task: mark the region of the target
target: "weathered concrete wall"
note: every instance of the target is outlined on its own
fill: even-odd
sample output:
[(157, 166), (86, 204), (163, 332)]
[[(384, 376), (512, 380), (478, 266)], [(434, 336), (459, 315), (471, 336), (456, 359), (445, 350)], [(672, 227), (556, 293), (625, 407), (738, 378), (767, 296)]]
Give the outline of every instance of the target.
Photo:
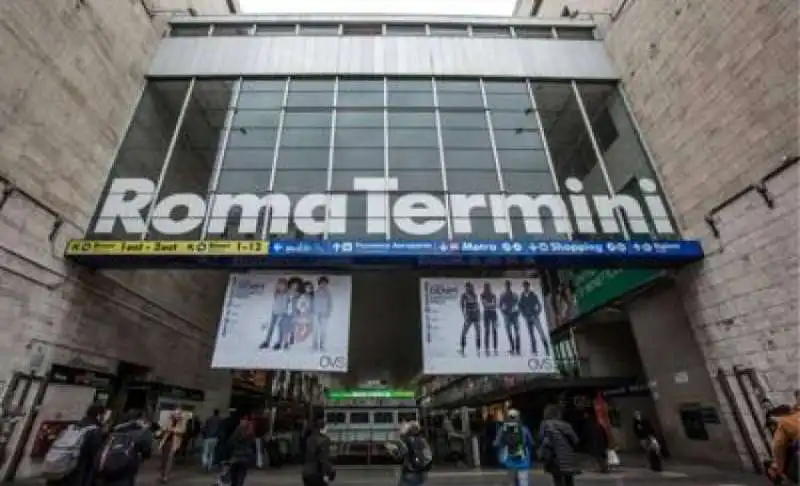
[[(798, 171), (796, 166), (777, 175), (765, 185), (776, 201), (774, 209), (769, 209), (757, 193), (752, 192), (725, 208), (715, 217), (721, 236), (715, 239), (703, 219), (710, 209), (777, 167), (784, 156), (798, 156), (798, 6), (796, 0), (756, 0), (748, 2), (672, 0), (668, 1), (632, 0), (608, 33), (607, 46), (619, 68), (645, 138), (653, 152), (656, 166), (685, 236), (701, 238), (709, 257), (703, 263), (683, 273), (678, 281), (683, 303), (710, 373), (737, 365), (756, 368), (765, 378), (776, 401), (787, 401), (798, 382), (798, 218)], [(719, 395), (727, 415), (727, 406)]]
[[(227, 275), (214, 272), (121, 271), (95, 272), (67, 264), (62, 258), (66, 240), (83, 234), (144, 81), (143, 74), (166, 25), (165, 18), (150, 19), (138, 1), (14, 0), (0, 3), (0, 143), (0, 189), (19, 188), (4, 195), (0, 218), (0, 382), (5, 382), (13, 371), (30, 371), (31, 357), (42, 353), (45, 360), (34, 368), (43, 373), (52, 362), (72, 363), (77, 366), (114, 372), (119, 359), (152, 368), (152, 377), (167, 383), (202, 389), (206, 387), (209, 359)], [(68, 408), (68, 404), (45, 405)], [(223, 13), (218, 9), (204, 13)]]

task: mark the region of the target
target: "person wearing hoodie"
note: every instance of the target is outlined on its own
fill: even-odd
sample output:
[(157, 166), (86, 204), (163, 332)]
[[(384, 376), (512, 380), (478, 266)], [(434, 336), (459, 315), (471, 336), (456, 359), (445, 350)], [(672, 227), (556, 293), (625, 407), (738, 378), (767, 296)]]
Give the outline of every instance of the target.
[(571, 425), (562, 419), (558, 405), (548, 405), (544, 412), (544, 419), (540, 427), (538, 454), (544, 465), (544, 469), (552, 476), (555, 486), (574, 486), (574, 476), (580, 473), (576, 451), (579, 441), (577, 436)]
[(100, 453), (98, 461), (98, 475), (104, 486), (134, 486), (142, 462), (151, 457), (154, 438), (149, 425), (140, 410), (130, 410), (124, 414), (122, 421), (111, 430), (109, 437)]
[(307, 438), (305, 444), (305, 451), (303, 460), (302, 477), (303, 486), (323, 486), (334, 481), (336, 473), (330, 457), (331, 440), (326, 433), (326, 427), (324, 421), (318, 419), (312, 425), (310, 433)]
[(513, 486), (528, 486), (534, 448), (534, 441), (530, 429), (522, 423), (520, 412), (514, 408), (507, 412), (507, 419), (501, 423), (493, 445), (498, 451), (498, 463), (508, 471), (508, 485)]

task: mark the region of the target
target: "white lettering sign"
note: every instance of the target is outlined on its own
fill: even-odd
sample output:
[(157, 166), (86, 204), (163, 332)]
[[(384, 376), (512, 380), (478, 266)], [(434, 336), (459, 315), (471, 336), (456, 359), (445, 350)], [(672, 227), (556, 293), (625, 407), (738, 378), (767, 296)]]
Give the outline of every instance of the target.
[[(629, 230), (635, 234), (674, 234), (675, 230), (667, 214), (666, 206), (653, 181), (644, 178), (638, 182), (643, 195), (642, 202), (627, 194), (586, 196), (580, 181), (572, 177), (564, 181), (570, 195), (548, 194), (449, 194), (447, 200), (429, 193), (409, 193), (398, 197), (390, 204), (389, 194), (399, 190), (398, 178), (354, 177), (353, 190), (366, 193), (366, 231), (370, 234), (386, 234), (388, 220), (406, 235), (426, 236), (438, 233), (446, 226), (449, 212), (453, 232), (457, 237), (473, 233), (474, 210), (489, 211), (494, 230), (499, 236), (508, 235), (510, 219), (520, 219), (527, 235), (544, 234), (546, 221), (559, 233), (617, 234), (622, 231), (615, 210), (626, 216)], [(163, 198), (152, 207), (151, 227), (163, 235), (183, 235), (200, 228), (208, 216), (207, 233), (211, 235), (223, 234), (232, 223), (237, 225), (237, 233), (244, 235), (260, 235), (267, 223), (267, 234), (288, 234), (291, 224), (306, 235), (344, 235), (347, 231), (347, 195), (314, 193), (305, 195), (294, 202), (285, 194), (216, 194), (208, 201), (198, 194), (180, 193)], [(142, 178), (119, 178), (112, 181), (93, 228), (94, 234), (111, 234), (118, 222), (125, 232), (136, 234), (146, 231), (146, 215), (155, 197), (155, 182)]]

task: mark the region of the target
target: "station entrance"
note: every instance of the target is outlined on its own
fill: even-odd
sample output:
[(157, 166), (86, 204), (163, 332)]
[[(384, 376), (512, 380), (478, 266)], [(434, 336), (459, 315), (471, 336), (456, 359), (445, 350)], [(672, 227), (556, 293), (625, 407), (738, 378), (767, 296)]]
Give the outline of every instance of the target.
[[(71, 242), (67, 253), (71, 259), (94, 267), (183, 266), (217, 268), (230, 274), (211, 365), (216, 370), (230, 370), (236, 377), (229, 413), (256, 417), (264, 437), (271, 438), (272, 453), (287, 461), (300, 461), (307, 428), (318, 419), (326, 423), (336, 462), (343, 464), (379, 464), (393, 462), (385, 444), (396, 437), (401, 423), (413, 419), (422, 422), (439, 460), (476, 465), (492, 461), (485, 455), (493, 424), (503, 419), (507, 406), (523, 408), (534, 426), (540, 420), (538, 407), (528, 407), (519, 397), (523, 385), (529, 391), (546, 382), (552, 402), (561, 396), (551, 390), (565, 389), (594, 374), (615, 376), (631, 370), (581, 368), (582, 351), (577, 351), (573, 334), (553, 339), (564, 322), (563, 303), (578, 299), (576, 290), (556, 276), (563, 268), (646, 267), (673, 267), (703, 257), (698, 244), (689, 241), (639, 243), (628, 241), (384, 242), (278, 241), (216, 241), (160, 245), (155, 242)], [(632, 376), (644, 379), (645, 373), (637, 359)], [(410, 391), (411, 396), (397, 398), (392, 391)], [(609, 387), (594, 386), (593, 395)]]
[[(338, 465), (378, 465), (395, 463), (385, 444), (397, 438), (401, 424), (412, 419), (421, 422), (440, 462), (489, 466), (495, 461), (488, 449), (496, 423), (504, 418), (509, 406), (522, 411), (532, 431), (538, 428), (545, 405), (556, 404), (564, 408), (582, 436), (590, 415), (595, 416), (594, 401), (598, 396), (613, 403), (608, 421), (623, 442), (634, 448), (629, 436), (633, 410), (643, 411), (655, 420), (656, 414), (647, 389), (645, 375), (630, 329), (610, 321), (602, 328), (615, 336), (617, 368), (605, 366), (601, 361), (589, 362), (586, 345), (577, 350), (575, 337), (558, 329), (559, 299), (564, 300), (563, 287), (549, 270), (472, 268), (394, 269), (361, 268), (350, 272), (334, 269), (268, 270), (271, 280), (254, 280), (254, 274), (245, 274), (250, 288), (264, 286), (267, 295), (282, 281), (301, 280), (310, 292), (319, 291), (321, 281), (336, 295), (343, 281), (349, 285), (348, 328), (327, 327), (329, 344), (335, 334), (346, 336), (347, 371), (309, 370), (236, 371), (238, 376), (265, 373), (248, 395), (240, 384), (231, 406), (239, 411), (262, 409), (270, 424), (268, 436), (276, 438), (286, 461), (299, 460), (303, 450), (303, 434), (314, 420), (323, 419), (332, 442), (332, 456)], [(538, 303), (543, 333), (528, 324), (530, 314), (525, 297)], [(313, 336), (321, 322), (313, 322), (300, 333), (308, 333), (304, 350), (314, 350)], [(270, 330), (261, 325), (251, 342), (261, 343)], [(262, 356), (285, 352), (275, 350), (276, 338), (271, 339)], [(244, 304), (229, 302), (245, 315)], [(479, 311), (476, 322), (472, 322), (473, 305)], [(639, 393), (620, 393), (619, 389), (633, 390), (639, 387)], [(232, 280), (233, 292), (244, 283)], [(312, 367), (331, 366), (316, 360)], [(498, 367), (496, 360), (514, 364)], [(316, 395), (309, 389), (319, 385)], [(276, 382), (268, 385), (270, 375)]]

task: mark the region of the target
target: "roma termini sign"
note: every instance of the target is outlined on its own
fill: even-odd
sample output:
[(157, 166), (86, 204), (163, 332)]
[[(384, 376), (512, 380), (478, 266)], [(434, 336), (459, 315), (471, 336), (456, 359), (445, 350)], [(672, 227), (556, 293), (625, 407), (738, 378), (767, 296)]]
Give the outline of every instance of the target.
[[(630, 231), (635, 234), (675, 235), (675, 231), (667, 212), (665, 203), (652, 180), (640, 178), (641, 200), (629, 195), (590, 195), (584, 193), (581, 182), (573, 177), (566, 180), (567, 194), (452, 194), (445, 196), (419, 192), (390, 195), (402, 190), (396, 178), (354, 177), (352, 191), (366, 194), (366, 231), (370, 234), (386, 234), (389, 220), (404, 234), (423, 237), (436, 234), (446, 227), (448, 213), (451, 218), (454, 236), (473, 234), (473, 211), (488, 210), (497, 236), (509, 235), (509, 220), (520, 218), (526, 233), (515, 238), (534, 237), (545, 232), (544, 221), (549, 219), (560, 234), (620, 234), (619, 220), (614, 216), (614, 208), (621, 208), (627, 216)], [(158, 201), (152, 209), (150, 226), (160, 234), (172, 236), (186, 235), (205, 225), (207, 235), (218, 235), (227, 231), (235, 213), (240, 235), (289, 234), (290, 224), (307, 235), (346, 235), (348, 230), (348, 194), (309, 193), (293, 201), (288, 194), (274, 193), (261, 194), (216, 194), (207, 199), (204, 195), (189, 193), (172, 194)], [(137, 236), (148, 230), (146, 212), (153, 202), (156, 192), (156, 182), (145, 178), (117, 178), (112, 181), (90, 232), (96, 235), (112, 234), (119, 223), (126, 233)], [(259, 227), (259, 216), (268, 210), (270, 214), (268, 228)], [(327, 212), (327, 219), (315, 216)]]

